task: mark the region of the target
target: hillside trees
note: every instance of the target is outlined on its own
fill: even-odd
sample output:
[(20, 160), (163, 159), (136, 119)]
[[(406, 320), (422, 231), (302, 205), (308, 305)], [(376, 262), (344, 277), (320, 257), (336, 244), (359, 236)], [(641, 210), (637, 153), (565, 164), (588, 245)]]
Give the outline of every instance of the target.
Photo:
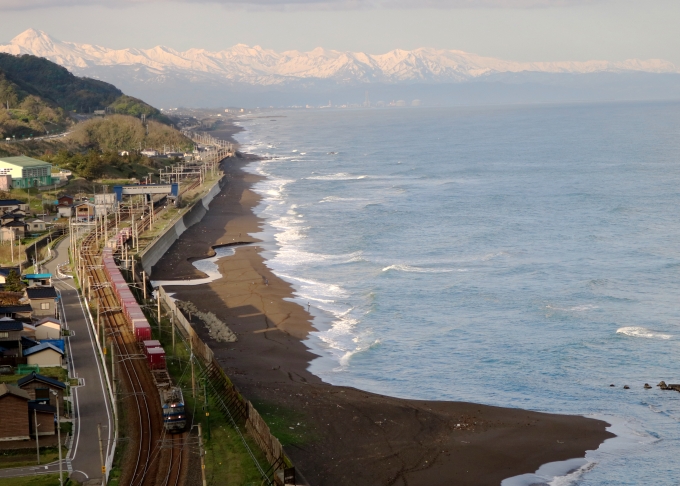
[(147, 148), (155, 148), (161, 150), (164, 145), (185, 148), (192, 147), (192, 142), (179, 132), (164, 124), (152, 121), (147, 122), (148, 136), (146, 133), (147, 129), (139, 119), (130, 116), (120, 115), (112, 115), (102, 118), (92, 119), (77, 125), (72, 137), (79, 144), (105, 152), (107, 151), (136, 150)]

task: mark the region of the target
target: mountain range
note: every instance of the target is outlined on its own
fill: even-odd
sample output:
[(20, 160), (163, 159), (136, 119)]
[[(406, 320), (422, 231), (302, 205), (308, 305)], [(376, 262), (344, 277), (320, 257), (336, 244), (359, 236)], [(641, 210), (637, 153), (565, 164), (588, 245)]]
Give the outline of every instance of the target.
[[(442, 93), (457, 92), (462, 93), (481, 92), (472, 98), (486, 99), (484, 92), (489, 90), (492, 100), (498, 98), (497, 87), (506, 86), (501, 91), (521, 92), (536, 93), (535, 89), (526, 90), (527, 85), (542, 85), (538, 92), (568, 92), (589, 99), (587, 88), (611, 93), (612, 81), (624, 82), (623, 92), (634, 99), (647, 97), (633, 87), (642, 80), (653, 79), (651, 92), (674, 97), (680, 69), (670, 62), (658, 59), (641, 60), (631, 59), (621, 62), (599, 61), (575, 62), (514, 62), (453, 50), (422, 48), (408, 51), (399, 49), (377, 55), (358, 52), (344, 52), (319, 48), (308, 52), (292, 51), (280, 52), (241, 44), (216, 52), (197, 48), (181, 51), (162, 46), (146, 49), (114, 49), (93, 45), (60, 41), (41, 31), (29, 29), (0, 47), (0, 51), (14, 55), (29, 54), (46, 58), (65, 67), (75, 74), (96, 78), (113, 83), (136, 96), (141, 96), (156, 104), (183, 104), (244, 105), (238, 101), (253, 99), (261, 104), (279, 104), (323, 100), (333, 97), (353, 97), (363, 101), (363, 90), (371, 90), (379, 97), (403, 92), (405, 96), (416, 96), (420, 93), (441, 93), (431, 98), (437, 105)], [(472, 89), (461, 85), (480, 83), (485, 87)]]

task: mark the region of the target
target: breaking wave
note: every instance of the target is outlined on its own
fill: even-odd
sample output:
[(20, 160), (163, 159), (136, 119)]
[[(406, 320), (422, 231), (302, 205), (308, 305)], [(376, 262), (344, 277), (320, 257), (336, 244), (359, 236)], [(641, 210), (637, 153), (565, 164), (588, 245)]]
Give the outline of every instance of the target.
[(618, 334), (622, 334), (628, 336), (634, 337), (638, 337), (650, 339), (658, 339), (667, 340), (672, 338), (672, 335), (660, 333), (643, 327), (634, 326), (629, 327), (624, 327), (620, 328), (615, 332)]

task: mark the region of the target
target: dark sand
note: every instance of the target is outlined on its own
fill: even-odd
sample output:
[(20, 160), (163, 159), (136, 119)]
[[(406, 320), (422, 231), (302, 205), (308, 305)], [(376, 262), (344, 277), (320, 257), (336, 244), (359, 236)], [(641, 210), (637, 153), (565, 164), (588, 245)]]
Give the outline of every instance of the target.
[[(267, 268), (256, 244), (236, 248), (235, 255), (221, 259), (219, 265), (223, 278), (210, 284), (198, 286), (168, 287), (180, 299), (193, 301), (201, 310), (214, 312), (238, 334), (239, 342), (226, 344), (212, 341), (203, 326), (196, 328), (202, 338), (211, 345), (222, 366), (242, 393), (266, 413), (275, 409), (283, 418), (277, 432), (294, 464), (312, 485), (424, 485), (499, 485), (504, 478), (535, 471), (544, 463), (580, 457), (614, 435), (605, 430), (607, 423), (582, 417), (549, 414), (459, 402), (413, 401), (377, 395), (352, 388), (328, 385), (307, 371), (308, 363), (316, 357), (302, 342), (314, 328), (306, 309), (283, 299), (291, 296), (293, 289)], [(213, 254), (211, 246), (239, 241), (257, 243), (249, 234), (258, 232), (263, 222), (251, 212), (260, 199), (250, 188), (259, 177), (241, 171), (247, 159), (233, 159), (224, 164), (229, 183), (212, 203), (203, 221), (188, 230), (153, 269), (153, 278), (160, 280), (201, 277), (189, 261)]]

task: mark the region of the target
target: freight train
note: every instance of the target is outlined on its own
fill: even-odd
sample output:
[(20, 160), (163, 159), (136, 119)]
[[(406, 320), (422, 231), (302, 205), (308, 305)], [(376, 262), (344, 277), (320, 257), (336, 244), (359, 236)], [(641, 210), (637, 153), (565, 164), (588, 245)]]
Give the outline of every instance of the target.
[(159, 341), (152, 339), (150, 326), (141, 308), (130, 290), (113, 257), (113, 249), (108, 247), (103, 249), (103, 268), (114, 292), (120, 303), (121, 309), (136, 339), (142, 346), (156, 386), (158, 390), (161, 404), (165, 430), (171, 432), (178, 432), (183, 431), (186, 425), (186, 418), (182, 390), (178, 387), (174, 386), (166, 368), (165, 357), (165, 352)]

